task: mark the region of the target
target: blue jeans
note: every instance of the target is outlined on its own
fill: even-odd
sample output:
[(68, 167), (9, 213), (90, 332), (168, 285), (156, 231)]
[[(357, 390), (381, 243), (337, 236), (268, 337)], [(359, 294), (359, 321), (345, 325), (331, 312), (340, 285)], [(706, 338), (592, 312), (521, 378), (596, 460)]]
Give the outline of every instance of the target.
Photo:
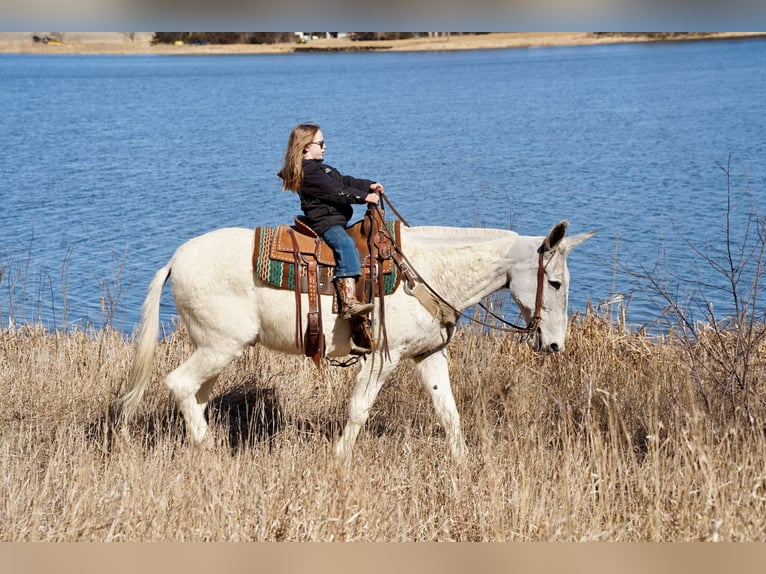
[(321, 236), (325, 241), (333, 250), (336, 260), (336, 266), (335, 277), (357, 277), (361, 275), (361, 269), (359, 255), (354, 242), (342, 225), (333, 225)]

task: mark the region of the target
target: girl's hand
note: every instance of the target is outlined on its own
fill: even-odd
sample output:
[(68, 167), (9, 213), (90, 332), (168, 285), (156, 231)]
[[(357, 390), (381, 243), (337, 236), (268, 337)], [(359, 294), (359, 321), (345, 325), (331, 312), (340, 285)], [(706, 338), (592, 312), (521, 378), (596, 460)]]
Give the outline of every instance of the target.
[(382, 184), (377, 182), (373, 183), (370, 187), (370, 191), (381, 195), (384, 193), (384, 188)]
[(365, 198), (365, 202), (378, 205), (380, 199), (378, 194), (376, 193), (369, 193)]

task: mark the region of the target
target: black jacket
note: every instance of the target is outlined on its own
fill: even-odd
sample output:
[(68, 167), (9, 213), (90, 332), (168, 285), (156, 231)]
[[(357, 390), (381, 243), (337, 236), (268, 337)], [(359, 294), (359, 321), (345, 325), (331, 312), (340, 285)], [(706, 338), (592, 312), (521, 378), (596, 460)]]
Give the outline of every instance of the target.
[(365, 198), (370, 192), (370, 186), (375, 182), (365, 179), (360, 179), (341, 174), (338, 170), (326, 164), (321, 160), (303, 160), (303, 177), (299, 192), (300, 199), (306, 222), (314, 231), (320, 235), (333, 225), (337, 224), (345, 227), (353, 215), (352, 204), (365, 204)]

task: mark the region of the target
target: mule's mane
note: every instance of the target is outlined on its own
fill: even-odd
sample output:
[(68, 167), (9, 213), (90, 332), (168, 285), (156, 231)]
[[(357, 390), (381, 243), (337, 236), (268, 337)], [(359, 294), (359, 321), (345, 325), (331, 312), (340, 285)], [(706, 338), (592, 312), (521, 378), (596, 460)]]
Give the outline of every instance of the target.
[(452, 244), (457, 245), (467, 242), (489, 241), (505, 237), (518, 236), (516, 232), (505, 230), (489, 228), (468, 228), (437, 226), (420, 226), (406, 228), (406, 233), (416, 240), (419, 243), (437, 242), (442, 245)]
[(499, 288), (506, 276), (506, 272), (510, 264), (509, 251), (519, 235), (511, 231), (487, 228), (426, 227), (402, 228), (402, 247), (418, 274), (425, 278), (430, 287), (452, 304), (461, 309), (495, 289)]

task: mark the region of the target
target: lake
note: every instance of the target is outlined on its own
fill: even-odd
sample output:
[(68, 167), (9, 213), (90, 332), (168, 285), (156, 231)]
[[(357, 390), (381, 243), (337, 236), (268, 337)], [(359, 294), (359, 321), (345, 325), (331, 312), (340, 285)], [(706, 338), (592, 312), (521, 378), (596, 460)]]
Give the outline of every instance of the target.
[[(721, 278), (693, 249), (715, 256), (724, 239), (728, 190), (732, 199), (731, 228), (735, 242), (743, 238), (750, 213), (763, 213), (766, 176), (766, 39), (452, 52), (303, 54), (228, 56), (142, 56), (0, 55), (0, 132), (3, 136), (0, 176), (0, 320), (40, 321), (52, 328), (100, 326), (107, 322), (129, 333), (135, 326), (150, 278), (185, 240), (218, 227), (272, 225), (289, 222), (300, 209), (296, 195), (280, 192), (279, 170), (289, 132), (296, 123), (309, 120), (321, 123), (327, 144), (326, 162), (345, 173), (382, 181), (393, 204), (411, 224), (511, 228), (523, 234), (544, 235), (557, 220), (569, 219), (571, 234), (595, 229), (599, 234), (570, 255), (570, 313), (622, 294), (630, 323), (653, 325), (661, 311), (624, 268), (667, 266), (671, 290), (679, 279), (712, 284), (708, 295), (718, 311), (730, 309)], [(175, 312), (167, 288), (162, 303), (162, 320), (168, 323)]]

